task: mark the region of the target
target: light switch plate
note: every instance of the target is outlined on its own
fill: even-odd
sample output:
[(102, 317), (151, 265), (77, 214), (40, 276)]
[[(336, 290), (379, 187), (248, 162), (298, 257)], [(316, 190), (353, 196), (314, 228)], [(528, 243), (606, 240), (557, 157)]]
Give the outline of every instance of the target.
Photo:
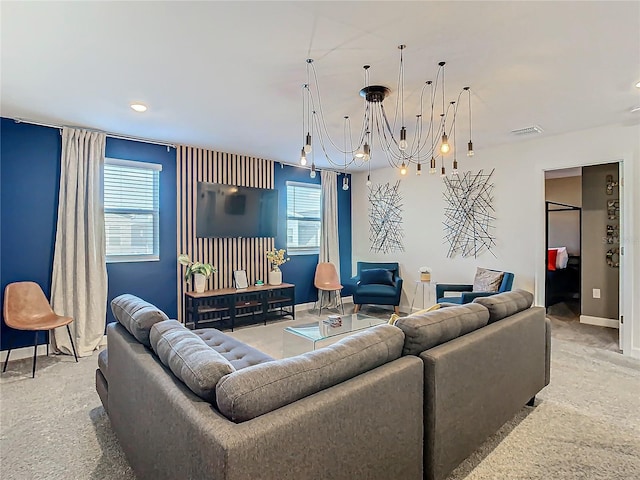
[(601, 298), (601, 294), (600, 289), (593, 288), (593, 298), (596, 299), (597, 299)]

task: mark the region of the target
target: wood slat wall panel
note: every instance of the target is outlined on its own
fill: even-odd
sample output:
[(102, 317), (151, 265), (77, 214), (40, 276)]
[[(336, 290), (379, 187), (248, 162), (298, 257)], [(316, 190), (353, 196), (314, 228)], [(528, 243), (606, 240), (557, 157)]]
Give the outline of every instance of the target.
[[(178, 219), (177, 232), (178, 248), (177, 255), (184, 253), (188, 254), (192, 260), (213, 264), (218, 270), (207, 282), (206, 289), (232, 288), (234, 270), (246, 270), (249, 283), (253, 284), (258, 279), (267, 280), (268, 268), (265, 252), (274, 247), (274, 238), (196, 238), (196, 229), (197, 181), (263, 188), (274, 188), (274, 161), (219, 152), (180, 145), (177, 149), (177, 201)], [(176, 262), (178, 285), (178, 320), (184, 321), (184, 291), (193, 288), (192, 284), (186, 285), (183, 278), (184, 268)]]

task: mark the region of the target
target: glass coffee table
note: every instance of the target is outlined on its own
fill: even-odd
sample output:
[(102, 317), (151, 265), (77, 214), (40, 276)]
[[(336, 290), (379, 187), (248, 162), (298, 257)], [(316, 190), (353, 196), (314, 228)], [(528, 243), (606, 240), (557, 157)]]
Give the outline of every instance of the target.
[(340, 315), (342, 322), (341, 326), (333, 327), (325, 323), (326, 317), (321, 317), (317, 322), (307, 323), (284, 328), (283, 341), (283, 353), (284, 357), (289, 357), (329, 345), (342, 338), (354, 332), (375, 326), (387, 323), (387, 320), (373, 317), (358, 313), (352, 314)]

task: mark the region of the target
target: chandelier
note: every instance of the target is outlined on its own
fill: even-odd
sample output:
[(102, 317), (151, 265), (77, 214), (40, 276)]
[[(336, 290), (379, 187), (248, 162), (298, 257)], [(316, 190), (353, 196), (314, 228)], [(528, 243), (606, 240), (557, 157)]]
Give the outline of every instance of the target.
[[(388, 117), (383, 101), (391, 92), (387, 86), (369, 84), (369, 65), (364, 65), (364, 86), (359, 93), (364, 99), (364, 109), (361, 127), (354, 140), (349, 116), (344, 116), (343, 137), (341, 145), (334, 141), (329, 134), (324, 116), (314, 61), (310, 58), (306, 60), (307, 82), (302, 87), (302, 124), (303, 144), (300, 157), (301, 166), (311, 162), (311, 178), (316, 176), (315, 153), (320, 152), (331, 165), (344, 171), (343, 189), (348, 190), (347, 168), (368, 166), (367, 185), (370, 186), (371, 158), (374, 146), (383, 153), (391, 167), (399, 169), (401, 175), (406, 175), (410, 167), (415, 166), (416, 175), (421, 175), (423, 166), (429, 165), (429, 174), (435, 174), (440, 163), (440, 176), (446, 177), (445, 157), (452, 156), (452, 175), (458, 175), (456, 122), (460, 99), (464, 93), (468, 97), (469, 139), (467, 146), (467, 156), (474, 156), (473, 143), (471, 139), (471, 90), (467, 85), (458, 94), (456, 100), (446, 102), (445, 81), (445, 61), (439, 62), (435, 79), (426, 81), (422, 87), (416, 112), (410, 128), (408, 119), (405, 115), (404, 88), (404, 51), (407, 45), (399, 45), (400, 57), (396, 102), (392, 120)], [(329, 153), (329, 148), (338, 153), (339, 159)], [(315, 87), (310, 83), (313, 78)]]

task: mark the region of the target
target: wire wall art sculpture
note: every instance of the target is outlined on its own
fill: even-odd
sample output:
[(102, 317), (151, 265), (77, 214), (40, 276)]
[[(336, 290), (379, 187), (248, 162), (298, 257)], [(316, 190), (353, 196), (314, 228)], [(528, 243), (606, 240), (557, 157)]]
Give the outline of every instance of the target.
[(491, 249), (495, 245), (494, 224), (493, 192), (494, 184), (490, 182), (495, 169), (486, 175), (481, 169), (478, 173), (467, 172), (444, 179), (445, 186), (444, 197), (447, 203), (445, 208), (444, 239), (449, 245), (447, 257), (451, 258), (459, 254), (463, 257), (477, 257), (487, 251), (495, 256)]
[(402, 197), (399, 192), (400, 180), (393, 185), (387, 183), (374, 186), (369, 189), (369, 214), (371, 251), (376, 252), (388, 253), (396, 251), (404, 251), (403, 240), (404, 233), (402, 227)]

